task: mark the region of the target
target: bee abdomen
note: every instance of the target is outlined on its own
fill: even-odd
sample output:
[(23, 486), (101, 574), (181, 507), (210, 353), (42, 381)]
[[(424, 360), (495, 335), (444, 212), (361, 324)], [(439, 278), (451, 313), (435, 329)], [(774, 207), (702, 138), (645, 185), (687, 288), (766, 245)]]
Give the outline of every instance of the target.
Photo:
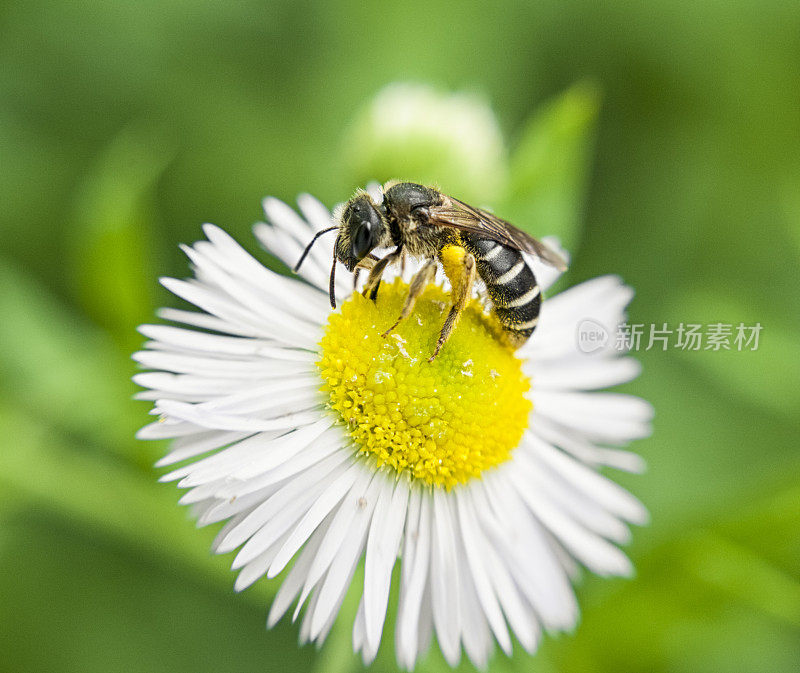
[(470, 241), (471, 251), (476, 259), (478, 273), (485, 284), (493, 305), (493, 311), (502, 326), (520, 345), (529, 338), (535, 329), (538, 320), (541, 303), (541, 292), (533, 272), (521, 252), (490, 239), (477, 239)]

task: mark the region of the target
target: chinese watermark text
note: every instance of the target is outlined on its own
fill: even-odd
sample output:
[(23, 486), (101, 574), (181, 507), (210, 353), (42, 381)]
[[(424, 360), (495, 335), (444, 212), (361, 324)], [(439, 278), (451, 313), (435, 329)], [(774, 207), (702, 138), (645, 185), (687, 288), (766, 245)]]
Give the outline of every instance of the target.
[(759, 339), (762, 328), (761, 323), (747, 324), (741, 322), (737, 325), (719, 322), (706, 324), (682, 322), (676, 325), (665, 323), (622, 323), (613, 328), (591, 319), (585, 319), (579, 323), (577, 330), (577, 341), (579, 349), (586, 354), (610, 348), (620, 351), (643, 351), (658, 350), (665, 351), (671, 348), (687, 351), (757, 351), (759, 344)]

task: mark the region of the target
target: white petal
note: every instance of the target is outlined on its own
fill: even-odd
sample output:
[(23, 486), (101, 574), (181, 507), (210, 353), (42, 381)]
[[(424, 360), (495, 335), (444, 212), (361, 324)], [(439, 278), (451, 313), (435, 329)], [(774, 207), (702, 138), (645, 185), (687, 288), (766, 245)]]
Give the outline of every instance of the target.
[(313, 614), (311, 626), (311, 637), (314, 638), (321, 632), (325, 625), (338, 608), (349, 585), (356, 567), (363, 553), (369, 526), (377, 500), (377, 496), (385, 476), (377, 473), (366, 491), (351, 491), (342, 507), (355, 507), (355, 515), (353, 523), (343, 540), (340, 553), (336, 555), (319, 589), (319, 600)]
[(324, 204), (311, 194), (303, 193), (297, 197), (297, 202), (301, 212), (311, 230), (316, 231), (332, 226), (336, 224), (331, 213)]
[(214, 498), (217, 490), (224, 481), (224, 477), (208, 483), (200, 485), (185, 492), (178, 501), (180, 505), (195, 504)]
[(591, 440), (616, 444), (623, 444), (631, 440), (646, 437), (651, 434), (652, 407), (639, 398), (624, 394), (594, 392), (590, 393), (542, 391), (537, 390), (531, 395), (534, 406), (532, 425), (536, 423), (536, 415), (540, 414), (581, 433)]
[(534, 610), (521, 594), (507, 566), (507, 562), (496, 552), (490, 540), (484, 536), (485, 542), (482, 551), (486, 566), (491, 569), (491, 578), (495, 590), (509, 624), (526, 651), (530, 653), (534, 652), (538, 644), (541, 634), (541, 627), (536, 617)]
[[(235, 558), (231, 567), (235, 569), (240, 568), (250, 562), (272, 546), (289, 530), (293, 535), (298, 524), (313, 506), (325, 487), (325, 481), (318, 481), (308, 486), (302, 494), (296, 496), (293, 500), (284, 502), (284, 506), (261, 526), (244, 544)], [(232, 544), (227, 540), (219, 546), (219, 552), (225, 552)], [(286, 542), (279, 548), (278, 553), (285, 547)], [(272, 573), (269, 577), (276, 576)]]
[(308, 573), (305, 585), (301, 594), (301, 602), (326, 573), (339, 553), (346, 553), (345, 544), (348, 535), (348, 531), (352, 529), (357, 513), (368, 504), (367, 493), (378, 492), (380, 481), (374, 482), (379, 478), (368, 470), (360, 470), (354, 483), (333, 516), (331, 523)]
[(582, 356), (566, 358), (559, 360), (542, 359), (532, 356), (523, 369), (535, 379), (536, 390), (595, 390), (627, 382), (637, 377), (641, 371), (641, 366), (638, 361), (628, 357), (612, 358), (597, 356), (593, 354), (582, 354)]
[(239, 246), (233, 239), (220, 229), (212, 225), (204, 225), (204, 232), (213, 244), (197, 243), (196, 247), (214, 260), (230, 274), (246, 284), (270, 301), (299, 316), (314, 322), (326, 311), (327, 302), (324, 294), (311, 288), (305, 284), (268, 270)]
[(271, 566), (269, 572), (270, 577), (277, 575), (286, 565), (320, 523), (341, 501), (365, 468), (360, 462), (355, 461), (348, 467), (344, 473), (333, 479), (326, 489), (314, 503), (305, 516), (299, 523)]
[[(181, 479), (179, 486), (184, 488), (196, 486), (205, 483), (215, 482), (228, 477), (228, 471), (237, 464), (247, 460), (252, 454), (252, 449), (267, 446), (273, 441), (290, 434), (279, 431), (263, 432), (247, 435), (244, 439), (232, 443), (224, 449), (192, 463), (181, 466), (162, 476), (160, 481), (170, 481)], [(223, 433), (230, 435), (234, 433)]]
[(275, 555), (284, 541), (289, 534), (289, 530), (270, 546), (264, 550), (261, 554), (242, 567), (234, 583), (234, 590), (239, 592), (250, 586), (265, 574)]
[(162, 417), (157, 421), (146, 425), (139, 430), (136, 434), (137, 439), (155, 440), (169, 438), (173, 438), (195, 436), (205, 431), (205, 429), (199, 427), (192, 423)]
[(366, 549), (364, 591), (364, 599), (367, 643), (376, 651), (380, 642), (388, 601), (392, 570), (396, 560), (404, 523), (409, 495), (408, 486), (404, 480), (398, 480), (392, 489), (392, 482), (387, 479), (387, 485), (382, 488), (371, 525)]
[(227, 431), (207, 431), (174, 440), (169, 453), (155, 463), (155, 467), (161, 467), (203, 454), (211, 450), (223, 447), (247, 437), (247, 433), (235, 433)]
[(254, 535), (277, 516), (291, 503), (296, 500), (305, 498), (310, 492), (320, 492), (337, 475), (344, 473), (347, 468), (337, 461), (337, 457), (332, 457), (307, 470), (287, 483), (273, 495), (264, 499), (259, 505), (220, 541), (219, 552), (232, 551)]
[(460, 580), (460, 597), (462, 608), (462, 641), (466, 652), (469, 658), (478, 669), (485, 669), (489, 656), (493, 649), (493, 643), (490, 630), (485, 616), (475, 592), (475, 588), (471, 580), (464, 556), (460, 554), (457, 556), (458, 562), (458, 576)]
[(242, 386), (249, 380), (280, 377), (288, 378), (292, 376), (309, 372), (310, 368), (306, 363), (284, 362), (277, 360), (235, 360), (218, 357), (210, 357), (152, 350), (135, 352), (133, 359), (146, 367), (171, 372), (209, 378), (209, 392), (214, 392), (213, 385), (226, 386), (229, 380), (238, 380)]
[(319, 405), (322, 399), (318, 392), (320, 381), (318, 377), (305, 375), (295, 377), (289, 380), (268, 382), (229, 394), (218, 396), (212, 400), (196, 404), (195, 408), (200, 413), (233, 413), (237, 415), (248, 415), (256, 413), (261, 418), (269, 418), (293, 411), (299, 411)]
[[(418, 625), (417, 642), (417, 653), (422, 656), (429, 650), (431, 641), (433, 634), (433, 613), (430, 583), (431, 585), (431, 579), (429, 575), (422, 597)], [(408, 667), (413, 668), (414, 661), (412, 660)]]
[(298, 453), (282, 463), (263, 473), (241, 482), (229, 481), (218, 490), (215, 495), (221, 498), (240, 497), (244, 494), (248, 494), (292, 476), (314, 465), (330, 456), (334, 465), (351, 459), (353, 451), (342, 447), (340, 436), (340, 428), (331, 428), (318, 439)]
[(399, 665), (411, 668), (421, 650), (418, 637), (421, 620), (420, 616), (423, 609), (426, 585), (428, 580), (432, 538), (432, 500), (427, 492), (423, 492), (422, 488), (415, 486), (411, 490), (405, 526), (401, 573), (401, 580), (395, 640)]
[[(265, 419), (218, 413), (203, 413), (197, 410), (194, 405), (170, 400), (160, 400), (159, 405), (160, 412), (177, 420), (193, 424), (197, 428), (193, 431), (212, 429), (251, 432), (281, 430), (287, 430), (305, 426), (319, 420), (320, 414), (317, 410), (288, 414), (272, 419)], [(180, 436), (165, 434), (161, 437)]]
[(556, 472), (564, 477), (565, 481), (588, 495), (609, 511), (632, 523), (644, 524), (648, 517), (645, 509), (635, 497), (614, 482), (576, 461), (539, 438), (528, 434), (525, 439), (527, 447), (539, 458)]
[(299, 243), (308, 238), (313, 231), (311, 226), (303, 219), (288, 205), (276, 198), (272, 197), (266, 197), (262, 202), (263, 209), (269, 221), (276, 227), (290, 235)]
[[(324, 225), (320, 217), (319, 226), (313, 226), (298, 216), (293, 209), (277, 199), (269, 197), (263, 200), (265, 213), (273, 226), (261, 223), (254, 226), (254, 232), (268, 250), (279, 257), (288, 267), (293, 268), (299, 259), (303, 249), (310, 241), (317, 231), (331, 226), (330, 214)], [(309, 256), (298, 273), (319, 289), (327, 292), (328, 282), (328, 274), (333, 256), (333, 241), (336, 235), (332, 233), (319, 239), (311, 249)], [(336, 294), (340, 299), (346, 296), (352, 291), (352, 283), (346, 275), (337, 275)], [(298, 201), (302, 208), (310, 205), (309, 201), (301, 196)], [(315, 217), (321, 216), (319, 212)]]
[(272, 603), (269, 613), (267, 623), (268, 628), (272, 628), (280, 619), (298, 595), (305, 581), (306, 575), (324, 535), (327, 530), (328, 521), (324, 520), (307, 541), (288, 574), (284, 579)]
[(449, 504), (448, 495), (438, 488), (433, 488), (432, 493), (433, 506), (431, 572), (431, 583), (433, 615), (437, 636), (444, 657), (451, 666), (457, 665), (460, 659), (460, 638), (462, 611), (460, 599), (460, 583), (453, 516)]
[(253, 509), (251, 508), (242, 511), (232, 516), (220, 529), (211, 544), (211, 548), (214, 553), (218, 553), (218, 546), (227, 534), (241, 522), (249, 513)]
[(576, 521), (535, 492), (521, 477), (519, 473), (512, 470), (506, 473), (515, 487), (519, 495), (526, 503), (532, 512), (553, 535), (563, 543), (567, 550), (589, 569), (601, 575), (629, 575), (632, 570), (630, 562), (624, 554), (615, 546), (607, 542), (601, 537), (578, 525)]
[(616, 276), (602, 276), (573, 287), (543, 302), (537, 329), (534, 335), (518, 352), (521, 356), (541, 359), (545, 358), (556, 359), (568, 356), (586, 358), (586, 354), (579, 349), (578, 328), (588, 320), (600, 331), (604, 331), (607, 336), (605, 345), (592, 352), (592, 357), (602, 357), (606, 355), (618, 355), (616, 333), (618, 325), (625, 320), (625, 308), (633, 296), (633, 291)]
[(500, 645), (507, 654), (511, 655), (511, 640), (496, 596), (489, 578), (490, 570), (485, 567), (484, 563), (485, 559), (481, 547), (485, 542), (481, 532), (467, 501), (470, 497), (467, 489), (458, 489), (455, 494), (459, 525), (467, 565), (463, 567), (462, 572), (468, 572), (470, 581), (475, 588), (478, 600)]
[(216, 356), (244, 356), (269, 358), (283, 361), (293, 361), (311, 364), (316, 358), (315, 354), (308, 351), (276, 347), (271, 340), (218, 335), (165, 325), (141, 325), (138, 329), (143, 335), (160, 343), (182, 349), (214, 354)]
[[(184, 281), (168, 278), (161, 278), (162, 284), (173, 293), (198, 307), (231, 323), (235, 326), (251, 331), (258, 335), (267, 337), (287, 346), (297, 346), (303, 348), (311, 348), (318, 340), (319, 333), (311, 326), (306, 326), (295, 320), (291, 320), (260, 302), (259, 311), (256, 312), (240, 303), (233, 301), (228, 291), (238, 295), (240, 289), (224, 275), (219, 274), (231, 286), (224, 292), (194, 281)], [(247, 299), (255, 301), (252, 296)]]
[(514, 491), (495, 479), (496, 475), (492, 473), (476, 485), (473, 492), (485, 532), (497, 548), (500, 555), (505, 557), (507, 566), (519, 588), (536, 610), (546, 628), (565, 629), (571, 628), (577, 617), (577, 606), (568, 580), (545, 534)]
[(590, 465), (607, 466), (632, 472), (643, 472), (646, 466), (644, 460), (638, 455), (628, 451), (604, 448), (596, 446), (583, 436), (571, 431), (558, 423), (539, 415), (536, 419), (531, 432), (547, 442), (564, 450), (583, 462)]
[(162, 319), (211, 330), (225, 334), (229, 334), (248, 337), (259, 337), (258, 331), (250, 327), (239, 325), (235, 325), (226, 320), (204, 313), (183, 310), (171, 308), (162, 308), (157, 310), (157, 316)]
[(277, 437), (265, 432), (258, 433), (241, 441), (236, 444), (194, 464), (180, 468), (165, 476), (171, 478), (177, 475), (188, 475), (178, 484), (183, 487), (195, 486), (215, 479), (222, 473), (227, 479), (243, 481), (266, 472), (286, 462), (322, 435), (333, 423), (333, 419), (324, 416), (313, 423)]
[[(290, 235), (276, 227), (262, 223), (257, 223), (253, 228), (254, 233), (268, 251), (277, 257), (290, 268), (294, 268), (302, 255), (303, 246)], [(314, 248), (323, 243), (322, 238), (311, 250), (315, 252), (307, 258), (297, 272), (300, 277), (320, 292), (324, 292), (327, 286), (327, 275), (324, 268), (316, 258), (316, 252)], [(313, 237), (309, 233), (308, 242)]]
[[(198, 525), (205, 525), (226, 520), (245, 512), (250, 512), (258, 505), (272, 496), (283, 484), (273, 484), (252, 493), (224, 498), (220, 498), (217, 493), (213, 499), (215, 504), (207, 509), (203, 516), (198, 519)], [(221, 541), (221, 535), (217, 539)]]
[[(361, 651), (365, 644), (365, 629), (364, 612), (363, 595), (362, 595), (354, 622), (352, 636), (352, 641), (353, 651), (357, 652)], [(365, 654), (364, 658), (364, 665), (367, 666), (372, 662), (372, 659), (367, 659)]]
[(240, 305), (230, 301), (230, 297), (207, 285), (195, 280), (188, 281), (165, 277), (160, 279), (161, 284), (171, 292), (200, 308), (236, 329), (252, 335), (274, 339), (279, 342), (283, 342), (278, 329), (263, 322), (259, 317)]
[[(311, 640), (311, 621), (320, 594), (316, 591), (311, 597), (301, 623), (298, 639), (299, 644), (303, 645)], [(300, 613), (301, 604), (298, 604), (293, 615), (293, 622), (296, 620)]]
[(557, 510), (592, 532), (619, 543), (627, 543), (630, 539), (630, 531), (620, 519), (610, 513), (594, 498), (565, 481), (562, 476), (520, 447), (515, 458), (513, 470), (503, 470), (504, 476), (514, 482), (519, 490), (525, 489), (528, 493), (527, 501), (535, 515), (539, 511), (536, 507), (541, 506), (542, 511)]
[(196, 265), (196, 276), (200, 281), (221, 294), (228, 297), (231, 302), (241, 304), (248, 310), (255, 308), (259, 314), (280, 316), (281, 321), (302, 330), (309, 325), (317, 326), (328, 312), (326, 298), (322, 292), (297, 279), (292, 279), (269, 270), (259, 264), (255, 275), (243, 271), (243, 267), (224, 259), (213, 245), (200, 241), (192, 248), (195, 258), (205, 260), (202, 267)]

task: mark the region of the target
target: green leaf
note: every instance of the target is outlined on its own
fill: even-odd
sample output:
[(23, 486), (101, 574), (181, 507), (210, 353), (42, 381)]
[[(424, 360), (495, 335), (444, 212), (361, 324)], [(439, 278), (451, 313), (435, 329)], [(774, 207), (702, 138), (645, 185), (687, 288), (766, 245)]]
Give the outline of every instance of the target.
[(39, 509), (19, 512), (0, 521), (0, 634), (3, 672), (122, 673), (141, 670), (150, 673), (197, 673), (203, 671), (227, 671), (238, 673), (264, 673), (270, 671), (307, 671), (313, 659), (313, 649), (297, 647), (297, 628), (286, 621), (268, 632), (264, 623), (265, 606), (236, 595), (201, 576), (194, 577), (183, 564), (155, 559), (145, 550), (109, 540), (97, 530), (52, 512)]
[(539, 237), (552, 234), (557, 235), (568, 249), (573, 247), (578, 238), (589, 170), (591, 166), (595, 131), (601, 96), (596, 86), (584, 81), (572, 87), (559, 97), (538, 111), (526, 122), (518, 143), (511, 156), (508, 187), (498, 211), (503, 217)]
[(793, 180), (787, 180), (781, 191), (782, 201), (785, 216), (786, 228), (792, 248), (792, 251), (796, 260), (800, 260), (800, 177)]
[(76, 202), (71, 240), (71, 261), (78, 298), (85, 310), (97, 323), (106, 328), (123, 347), (133, 350), (140, 340), (133, 328), (152, 314), (155, 288), (151, 249), (152, 224), (156, 216), (153, 200), (154, 185), (174, 153), (162, 138), (148, 129), (132, 126), (126, 128), (111, 142), (93, 169), (85, 178)]
[(752, 550), (715, 535), (708, 533), (687, 549), (686, 564), (702, 581), (761, 612), (783, 621), (800, 630), (800, 582), (784, 573)]
[(158, 451), (157, 445), (135, 441), (134, 434), (144, 419), (144, 405), (132, 403), (131, 398), (136, 389), (129, 379), (135, 368), (126, 354), (120, 352), (103, 332), (72, 314), (40, 285), (0, 259), (0, 313), (3, 317), (0, 324), (0, 394), (26, 409), (37, 424), (51, 427), (58, 433), (79, 437), (85, 445), (97, 447), (132, 458), (143, 465), (151, 465)]
[[(0, 451), (0, 492), (18, 505), (55, 512), (94, 530), (95, 534), (115, 540), (135, 550), (137, 555), (144, 555), (172, 565), (179, 564), (184, 570), (229, 590), (235, 579), (229, 569), (229, 557), (212, 557), (210, 546), (214, 531), (210, 528), (198, 531), (190, 519), (187, 509), (176, 505), (176, 493), (173, 485), (159, 485), (153, 473), (140, 471), (109, 456), (81, 452), (32, 416), (10, 405), (0, 403), (0, 435), (14, 437), (13, 450)], [(265, 606), (273, 594), (275, 582), (259, 582), (244, 594), (250, 599)]]
[[(769, 307), (750, 305), (736, 297), (724, 296), (701, 287), (688, 290), (665, 313), (666, 319), (675, 316), (670, 323), (674, 329), (681, 322), (695, 322), (707, 325), (720, 323), (731, 326), (729, 350), (705, 350), (706, 343), (701, 351), (679, 351), (679, 356), (689, 364), (698, 367), (714, 377), (718, 384), (726, 388), (729, 396), (754, 403), (763, 409), (783, 415), (787, 419), (796, 420), (800, 399), (797, 383), (800, 378), (800, 364), (796, 352), (796, 337), (786, 319), (794, 321), (794, 316), (785, 316)], [(750, 337), (750, 328), (761, 325), (757, 343), (743, 341), (738, 346), (736, 340), (739, 325), (743, 325), (744, 338)]]

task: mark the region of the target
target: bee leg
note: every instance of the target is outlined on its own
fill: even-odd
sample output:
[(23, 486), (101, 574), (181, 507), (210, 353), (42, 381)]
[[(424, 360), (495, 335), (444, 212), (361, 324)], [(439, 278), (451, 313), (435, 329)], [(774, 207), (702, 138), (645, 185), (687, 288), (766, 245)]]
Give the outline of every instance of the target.
[(378, 290), (383, 272), (388, 265), (398, 259), (403, 249), (399, 247), (381, 259), (377, 261), (371, 269), (364, 288), (362, 292), (363, 296), (368, 297), (372, 300), (376, 300)]
[(384, 339), (404, 320), (409, 317), (413, 309), (416, 300), (424, 290), (427, 285), (432, 281), (436, 270), (436, 260), (430, 259), (420, 268), (411, 280), (410, 289), (401, 313), (393, 325), (381, 335)]
[[(461, 272), (456, 278), (449, 278), (453, 287), (452, 293), (453, 303), (441, 331), (435, 349), (428, 362), (432, 362), (438, 354), (451, 335), (463, 311), (472, 295), (472, 290), (476, 275), (476, 267), (475, 258), (468, 253), (463, 256), (463, 266), (461, 266)], [(451, 270), (451, 274), (455, 276), (455, 272)]]
[(359, 276), (362, 269), (371, 270), (374, 266), (379, 258), (373, 254), (370, 254), (359, 262), (355, 269), (353, 277), (353, 289), (355, 290), (357, 286)]

